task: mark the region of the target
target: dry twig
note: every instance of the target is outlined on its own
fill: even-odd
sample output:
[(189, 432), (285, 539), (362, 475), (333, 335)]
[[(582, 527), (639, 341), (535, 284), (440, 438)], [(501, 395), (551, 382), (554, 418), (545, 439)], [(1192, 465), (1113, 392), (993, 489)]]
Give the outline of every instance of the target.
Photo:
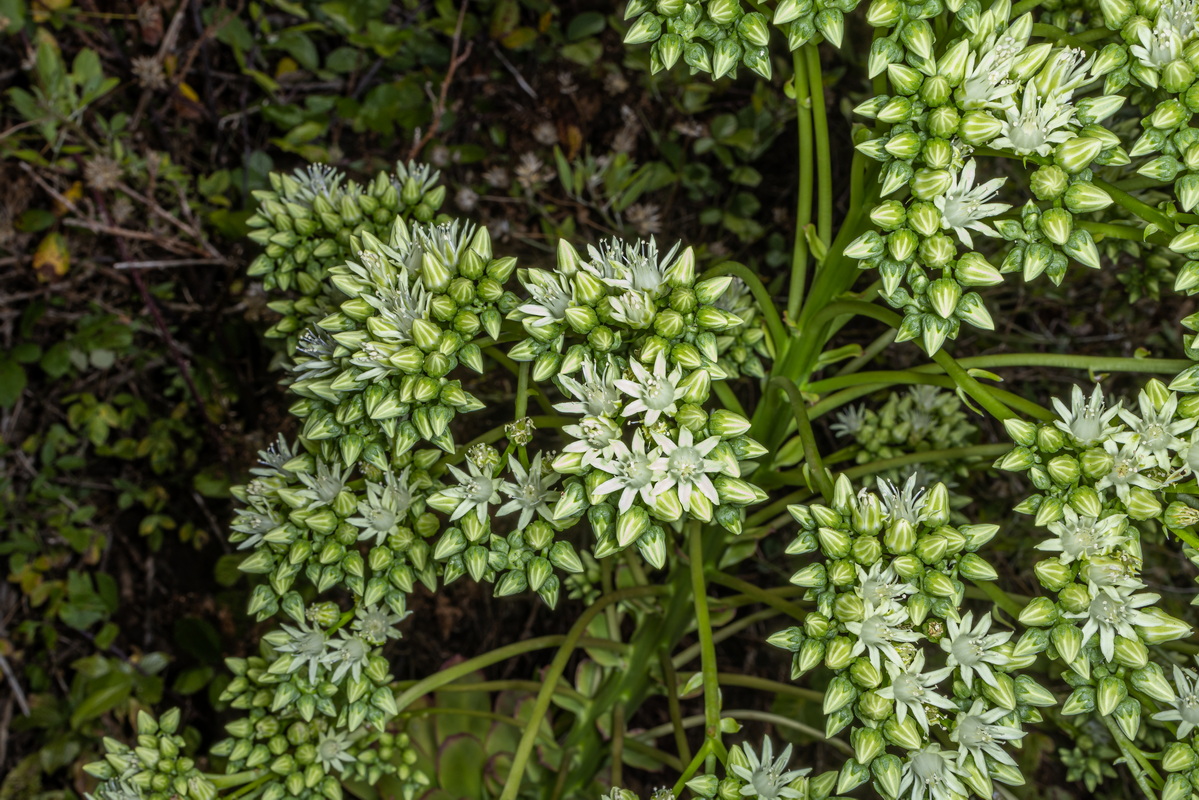
[(431, 91), (431, 83), (426, 84), (426, 89), (433, 103), (432, 118), (427, 130), (414, 143), (408, 154), (408, 160), (414, 160), (424, 147), (434, 136), (446, 111), (448, 92), (456, 71), (469, 57), (473, 48), (473, 42), (467, 42), (465, 48), (460, 52), (462, 30), (467, 6), (467, 1), (463, 0), (452, 39), (450, 62), (438, 96), (433, 98)]

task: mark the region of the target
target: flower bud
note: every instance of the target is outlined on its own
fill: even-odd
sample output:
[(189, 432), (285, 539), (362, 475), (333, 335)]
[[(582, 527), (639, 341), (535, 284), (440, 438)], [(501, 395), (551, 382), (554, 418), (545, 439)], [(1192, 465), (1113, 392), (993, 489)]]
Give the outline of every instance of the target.
[(625, 35), (624, 41), (625, 45), (635, 45), (657, 40), (661, 33), (662, 23), (661, 19), (652, 13), (643, 13), (637, 19)]
[(911, 182), (913, 196), (921, 200), (931, 200), (936, 197), (944, 194), (952, 187), (954, 180), (954, 175), (947, 170), (921, 169), (916, 171)]
[(1018, 619), (1021, 624), (1031, 627), (1044, 627), (1053, 625), (1057, 618), (1057, 610), (1052, 600), (1046, 597), (1038, 597), (1032, 599), (1019, 614)]
[(880, 790), (884, 797), (895, 798), (899, 796), (899, 789), (903, 771), (901, 761), (897, 756), (890, 754), (884, 754), (879, 756), (871, 762), (871, 772), (878, 784)]
[(1187, 744), (1183, 742), (1173, 742), (1167, 748), (1162, 757), (1161, 765), (1163, 770), (1170, 773), (1189, 771), (1199, 765), (1199, 755)]
[(757, 47), (764, 47), (768, 45), (770, 36), (768, 23), (764, 15), (758, 12), (750, 12), (742, 16), (737, 25), (737, 32), (743, 40)]
[(1003, 123), (988, 111), (969, 111), (963, 118), (958, 128), (959, 135), (964, 143), (974, 147), (983, 146), (999, 135), (1002, 130)]
[(1113, 652), (1113, 661), (1119, 665), (1133, 669), (1140, 669), (1148, 663), (1148, 650), (1145, 644), (1139, 639), (1130, 639), (1117, 635)]
[(1107, 716), (1113, 713), (1118, 705), (1127, 697), (1127, 688), (1122, 678), (1110, 675), (1100, 679), (1096, 693), (1096, 707), (1101, 715)]
[[(918, 750), (924, 745), (924, 735), (913, 714), (908, 714), (901, 723), (896, 717), (889, 718), (884, 724), (882, 729), (885, 737), (893, 744), (906, 750), (913, 751)], [(881, 761), (881, 757), (876, 762)]]

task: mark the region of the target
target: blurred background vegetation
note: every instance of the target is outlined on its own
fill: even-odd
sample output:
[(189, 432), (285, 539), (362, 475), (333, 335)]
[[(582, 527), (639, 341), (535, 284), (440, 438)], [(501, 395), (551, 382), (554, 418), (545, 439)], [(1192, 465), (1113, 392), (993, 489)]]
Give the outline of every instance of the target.
[[(94, 758), (102, 735), (124, 736), (139, 707), (181, 705), (192, 741), (211, 743), (223, 719), (216, 699), (227, 679), (220, 658), (252, 651), (257, 636), (243, 612), (248, 591), (225, 535), (230, 493), (288, 417), (269, 348), (260, 335), (275, 319), (260, 290), (243, 276), (254, 249), (244, 238), (252, 191), (265, 186), (268, 172), (326, 161), (367, 179), (401, 159), (418, 158), (439, 168), (448, 194), (442, 210), (488, 225), (498, 249), (534, 263), (549, 259), (559, 236), (586, 243), (606, 236), (686, 238), (705, 261), (733, 257), (770, 276), (789, 259), (795, 179), (785, 58), (777, 60), (774, 81), (689, 79), (683, 71), (650, 77), (647, 49), (625, 50), (620, 9), (601, 2), (398, 0), (0, 0), (0, 557), (7, 567), (0, 598), (0, 800), (78, 797), (92, 785), (78, 767)], [(1022, 284), (1003, 291), (999, 331), (969, 349), (1001, 348), (1013, 332), (1051, 352), (1067, 340), (1127, 356), (1142, 343), (1175, 353), (1174, 322), (1186, 309), (1161, 310), (1157, 294), (1168, 268), (1124, 254), (1120, 270), (1028, 297)], [(496, 605), (476, 587), (458, 585), (414, 603), (422, 644), (395, 669), (400, 678), (429, 673), (447, 660), (518, 638), (541, 607), (537, 600)], [(851, 29), (846, 52), (825, 64), (825, 83), (840, 132), (835, 160), (848, 166), (849, 110), (868, 91), (860, 66), (869, 38)], [(746, 661), (777, 658), (759, 645), (767, 633), (751, 628), (743, 635)], [(1101, 752), (1071, 777), (1103, 779)], [(1058, 392), (1062, 376), (1028, 375)], [(845, 340), (869, 342), (879, 331), (858, 331)]]

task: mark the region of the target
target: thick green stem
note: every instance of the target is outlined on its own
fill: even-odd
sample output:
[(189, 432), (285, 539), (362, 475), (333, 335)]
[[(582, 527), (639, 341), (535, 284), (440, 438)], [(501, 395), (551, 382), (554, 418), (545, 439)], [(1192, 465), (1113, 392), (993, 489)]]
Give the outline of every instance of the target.
[(833, 207), (832, 184), (832, 163), (822, 70), (817, 45), (809, 43), (802, 48), (806, 59), (810, 88), (809, 93), (812, 110), (812, 124), (814, 132), (818, 181), (817, 200), (817, 233), (820, 240), (827, 246), (832, 240), (832, 217)]
[[(689, 546), (691, 582), (697, 629), (701, 647), (706, 741), (720, 743), (720, 708), (721, 704), (715, 646), (712, 636), (711, 621), (707, 601), (707, 589), (703, 556), (702, 525), (699, 521), (690, 521), (689, 526)], [(710, 772), (715, 768), (715, 755), (710, 748), (705, 760), (706, 769)]]
[(680, 796), (685, 785), (698, 770), (701, 763), (706, 762), (711, 750), (711, 741), (705, 741), (693, 758), (689, 760), (689, 764), (682, 772), (671, 793), (676, 797)]
[(1164, 786), (1164, 782), (1157, 770), (1150, 764), (1141, 750), (1125, 736), (1114, 723), (1110, 715), (1099, 715), (1124, 757), (1125, 762), (1137, 783), (1148, 800), (1155, 800), (1159, 795), (1160, 789)]
[(512, 762), (510, 770), (499, 800), (513, 800), (517, 796), (524, 772), (536, 740), (537, 731), (549, 708), (557, 681), (561, 678), (574, 651), (579, 644), (588, 625), (608, 605), (625, 600), (665, 593), (666, 587), (649, 586), (627, 588), (602, 596), (584, 611), (566, 635), (562, 644), (543, 677), (543, 688), (537, 697)]
[(793, 322), (798, 318), (806, 285), (808, 253), (806, 229), (811, 220), (813, 196), (813, 139), (811, 102), (807, 59), (801, 49), (793, 52), (793, 85), (797, 112), (798, 134), (798, 194), (792, 263), (787, 309), (788, 318)]
[(719, 678), (722, 685), (737, 686), (796, 697), (809, 702), (823, 703), (825, 695), (821, 692), (780, 682), (749, 675), (730, 673), (720, 673)]
[(514, 420), (522, 420), (527, 414), (528, 399), (529, 387), (528, 389), (531, 366), (531, 362), (522, 362), (519, 367), (518, 374), (518, 382), (515, 400), (515, 407)]
[(1146, 221), (1153, 223), (1161, 230), (1168, 234), (1172, 234), (1177, 231), (1174, 223), (1166, 214), (1136, 198), (1106, 181), (1096, 178), (1094, 184), (1108, 193), (1116, 203)]
[(794, 381), (783, 377), (775, 377), (770, 380), (769, 387), (779, 389), (788, 394), (798, 433), (803, 444), (807, 468), (817, 487), (826, 500), (832, 499), (833, 487), (823, 465), (808, 416), (805, 403)]
[[(565, 645), (569, 636), (553, 635), (535, 638), (511, 644), (462, 662), (433, 674), (403, 689), (396, 699), (397, 708), (402, 711), (418, 698), (468, 675), (475, 671), (525, 653)], [(576, 637), (571, 646), (597, 647), (622, 651), (626, 651), (628, 646), (606, 640)], [(658, 593), (655, 587), (635, 587), (643, 594)], [(601, 600), (596, 602), (601, 610), (606, 604)]]

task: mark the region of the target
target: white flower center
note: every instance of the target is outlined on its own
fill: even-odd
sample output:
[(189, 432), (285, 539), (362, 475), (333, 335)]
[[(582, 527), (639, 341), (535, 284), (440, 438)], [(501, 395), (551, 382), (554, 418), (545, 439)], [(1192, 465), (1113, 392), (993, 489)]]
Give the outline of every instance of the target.
[(668, 468), (672, 476), (680, 483), (691, 482), (703, 474), (703, 457), (695, 447), (677, 447), (668, 459)]

